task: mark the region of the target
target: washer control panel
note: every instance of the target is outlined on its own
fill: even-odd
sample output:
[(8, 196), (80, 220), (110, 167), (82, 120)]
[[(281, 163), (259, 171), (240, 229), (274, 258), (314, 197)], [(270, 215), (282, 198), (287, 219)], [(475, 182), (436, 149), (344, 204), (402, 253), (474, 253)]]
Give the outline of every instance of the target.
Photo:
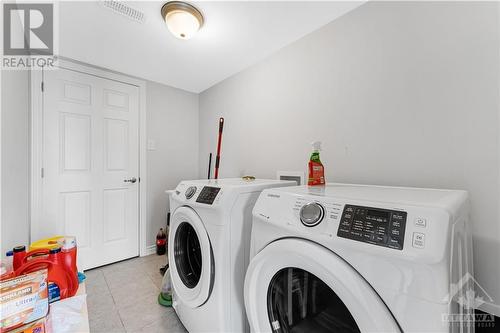
[(337, 236), (395, 249), (402, 250), (404, 243), (404, 238), (407, 216), (407, 212), (351, 205), (345, 205), (339, 226)]
[(195, 202), (202, 203), (212, 205), (220, 190), (218, 187), (204, 186), (197, 198)]

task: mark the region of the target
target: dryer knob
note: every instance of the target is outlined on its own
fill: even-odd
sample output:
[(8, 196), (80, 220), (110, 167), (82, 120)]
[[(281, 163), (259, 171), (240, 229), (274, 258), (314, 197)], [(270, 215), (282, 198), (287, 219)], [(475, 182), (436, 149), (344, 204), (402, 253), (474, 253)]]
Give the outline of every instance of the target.
[(308, 227), (312, 227), (317, 225), (323, 220), (325, 213), (323, 206), (317, 203), (313, 202), (305, 205), (301, 207), (300, 214), (300, 219), (303, 224)]
[(189, 187), (186, 191), (185, 194), (186, 199), (189, 199), (193, 197), (196, 192), (197, 188), (194, 186)]

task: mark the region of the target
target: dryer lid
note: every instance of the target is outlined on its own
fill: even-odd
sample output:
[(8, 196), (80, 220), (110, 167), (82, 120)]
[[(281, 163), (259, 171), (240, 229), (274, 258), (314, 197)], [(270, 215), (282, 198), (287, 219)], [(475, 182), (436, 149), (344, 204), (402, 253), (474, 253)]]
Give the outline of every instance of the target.
[(299, 239), (283, 239), (271, 243), (253, 258), (247, 271), (245, 282), (245, 304), (249, 322), (253, 331), (260, 332), (309, 332), (328, 332), (335, 328), (344, 332), (374, 331), (387, 332), (400, 332), (399, 325), (385, 304), (369, 284), (348, 264), (334, 253), (316, 243)]

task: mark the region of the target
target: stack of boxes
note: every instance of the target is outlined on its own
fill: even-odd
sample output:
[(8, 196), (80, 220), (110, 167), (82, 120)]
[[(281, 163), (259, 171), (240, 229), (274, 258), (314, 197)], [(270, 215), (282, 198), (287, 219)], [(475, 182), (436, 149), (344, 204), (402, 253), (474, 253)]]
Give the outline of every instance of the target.
[(45, 319), (49, 311), (48, 296), (47, 269), (42, 269), (37, 271), (12, 278), (0, 281), (0, 330), (2, 333), (6, 332), (19, 333), (17, 332), (30, 333), (45, 333)]

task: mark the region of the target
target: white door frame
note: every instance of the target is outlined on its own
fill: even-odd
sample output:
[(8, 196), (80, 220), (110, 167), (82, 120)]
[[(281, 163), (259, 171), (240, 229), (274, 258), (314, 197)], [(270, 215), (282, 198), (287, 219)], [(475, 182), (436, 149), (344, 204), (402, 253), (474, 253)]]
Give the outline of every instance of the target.
[[(139, 255), (144, 256), (152, 253), (147, 246), (147, 171), (146, 108), (146, 82), (142, 80), (118, 73), (116, 73), (78, 62), (65, 58), (58, 58), (58, 63), (57, 67), (115, 81), (137, 86), (139, 90), (139, 201)], [(31, 135), (31, 190), (30, 197), (31, 201), (30, 224), (30, 242), (34, 241), (34, 237), (38, 232), (39, 225), (41, 214), (42, 176), (41, 178), (43, 155), (43, 95), (42, 91), (43, 75), (43, 70), (30, 70), (31, 110), (31, 127), (30, 131)]]

